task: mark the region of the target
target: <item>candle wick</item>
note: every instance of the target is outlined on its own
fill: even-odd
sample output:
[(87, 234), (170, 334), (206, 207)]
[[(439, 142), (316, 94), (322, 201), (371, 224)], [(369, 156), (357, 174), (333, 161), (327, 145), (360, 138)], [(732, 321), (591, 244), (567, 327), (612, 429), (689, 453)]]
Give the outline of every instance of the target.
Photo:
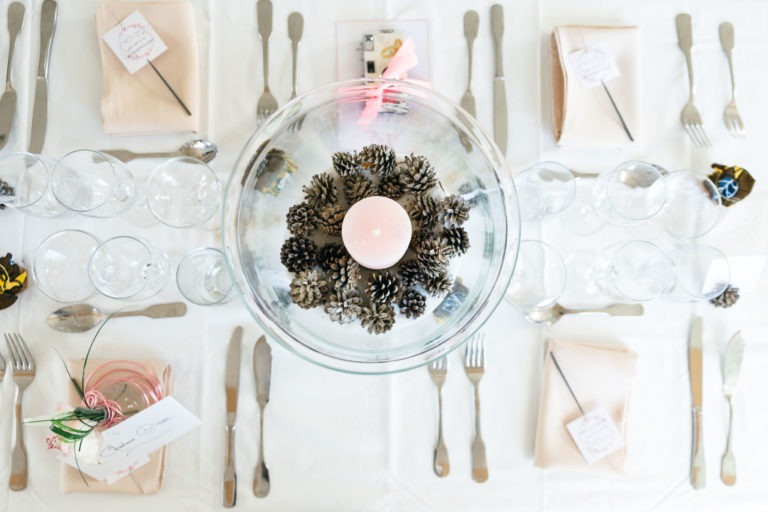
[(377, 237), (381, 235), (381, 228), (377, 227), (372, 230), (372, 235)]

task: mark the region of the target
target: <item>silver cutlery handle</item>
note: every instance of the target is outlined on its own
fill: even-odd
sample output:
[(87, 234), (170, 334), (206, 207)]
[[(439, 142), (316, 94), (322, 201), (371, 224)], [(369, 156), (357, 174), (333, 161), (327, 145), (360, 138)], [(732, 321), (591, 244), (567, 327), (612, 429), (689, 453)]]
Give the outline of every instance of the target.
[(118, 311), (111, 316), (115, 317), (146, 316), (152, 318), (161, 318), (180, 317), (185, 315), (187, 311), (186, 303), (180, 302), (175, 302), (173, 303), (166, 303), (153, 305), (141, 310), (133, 311)]
[(503, 77), (503, 62), (502, 41), (504, 30), (503, 6), (500, 4), (496, 4), (491, 7), (491, 25), (495, 51), (495, 77)]
[(479, 25), (479, 16), (477, 12), (473, 10), (470, 10), (465, 13), (464, 20), (464, 32), (468, 48), (468, 84), (467, 88), (470, 89), (472, 79), (473, 57), (473, 46), (475, 38), (477, 37)]
[(471, 450), (472, 454), (472, 476), (473, 480), (480, 483), (485, 482), (488, 478), (488, 470), (485, 445), (482, 439), (481, 432), (480, 409), (479, 382), (474, 385), (475, 391), (475, 437), (473, 441)]
[(733, 25), (728, 22), (720, 24), (719, 31), (720, 39), (723, 50), (726, 54), (730, 75), (732, 87), (732, 96), (734, 100), (736, 96), (736, 88), (732, 57), (735, 44), (735, 38)]
[(434, 454), (433, 467), (435, 474), (440, 477), (444, 477), (448, 475), (450, 471), (450, 465), (448, 452), (443, 439), (443, 412), (442, 389), (441, 385), (438, 389), (438, 436)]
[(682, 13), (676, 17), (676, 25), (679, 45), (685, 56), (689, 81), (689, 96), (692, 102), (695, 92), (694, 81), (692, 63), (691, 52), (693, 44), (692, 37), (692, 27), (690, 14)]
[(732, 443), (733, 425), (733, 397), (729, 394), (727, 397), (729, 408), (729, 415), (728, 430), (726, 450), (721, 461), (721, 480), (727, 485), (731, 486), (735, 484), (737, 475), (736, 470), (736, 464), (735, 457), (733, 453)]
[(16, 434), (15, 443), (11, 455), (11, 473), (9, 481), (9, 488), (15, 491), (22, 490), (27, 487), (28, 477), (28, 467), (27, 454), (24, 443), (22, 416), (22, 404), (24, 387), (19, 387), (17, 391), (15, 405), (15, 428)]
[(694, 489), (700, 489), (704, 488), (706, 484), (705, 461), (702, 430), (703, 425), (702, 410), (697, 408), (693, 410), (693, 445), (692, 449), (693, 453), (691, 467), (691, 481)]
[(262, 42), (264, 81), (265, 89), (269, 89), (268, 83), (269, 67), (269, 60), (268, 51), (269, 41), (272, 31), (272, 4), (271, 0), (259, 0), (257, 4), (257, 20), (259, 33)]
[(224, 474), (223, 493), (223, 506), (229, 508), (233, 507), (236, 503), (237, 485), (237, 478), (235, 470), (235, 425), (227, 425), (226, 452), (226, 462)]
[(16, 40), (22, 25), (25, 12), (25, 8), (24, 5), (18, 2), (14, 2), (9, 5), (8, 12), (8, 27), (10, 39), (9, 44), (9, 51), (6, 74), (6, 88), (11, 89), (11, 72)]
[(40, 57), (37, 77), (47, 77), (54, 30), (55, 29), (57, 14), (57, 3), (53, 0), (44, 0), (41, 9), (41, 28), (40, 51)]
[(258, 457), (255, 472), (253, 486), (254, 496), (261, 498), (265, 497), (269, 494), (270, 488), (270, 481), (268, 468), (264, 460), (264, 407), (260, 407), (259, 449)]
[(113, 156), (123, 162), (128, 162), (140, 158), (168, 158), (180, 156), (180, 152), (158, 152), (136, 153), (126, 150), (110, 149), (108, 150), (100, 150), (100, 152)]
[(622, 303), (618, 304), (612, 304), (604, 307), (596, 308), (578, 308), (580, 309), (563, 308), (564, 314), (598, 313), (605, 313), (612, 316), (641, 316), (644, 312), (644, 307), (640, 304), (627, 304)]
[(300, 40), (303, 34), (303, 16), (297, 12), (292, 12), (288, 18), (288, 27), (289, 37), (291, 41), (292, 57), (292, 87), (291, 100), (297, 96), (297, 89), (296, 85), (297, 79), (297, 70), (298, 48)]

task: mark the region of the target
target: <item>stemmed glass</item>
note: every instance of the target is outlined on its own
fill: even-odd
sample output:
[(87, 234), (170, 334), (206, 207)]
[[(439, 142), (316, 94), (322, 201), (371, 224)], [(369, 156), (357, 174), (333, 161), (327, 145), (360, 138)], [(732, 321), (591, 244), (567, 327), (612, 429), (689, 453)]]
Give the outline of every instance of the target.
[(694, 172), (682, 170), (670, 173), (662, 179), (666, 198), (665, 204), (660, 214), (659, 219), (667, 234), (673, 237), (683, 239), (691, 239), (700, 237), (712, 230), (719, 220), (722, 212), (721, 199), (717, 186), (706, 177)]
[(662, 178), (666, 173), (664, 169), (654, 164), (638, 161), (630, 161), (622, 164), (612, 170), (602, 173), (597, 177), (593, 190), (593, 205), (598, 214), (608, 223), (617, 226), (632, 226), (641, 224), (653, 218), (661, 212), (664, 206), (666, 198)]
[(576, 192), (575, 178), (571, 170), (560, 163), (549, 161), (543, 161), (523, 170), (514, 179), (519, 198), (522, 220), (532, 221), (552, 216), (563, 211), (573, 202)]
[(518, 259), (511, 281), (504, 296), (505, 300), (521, 310), (526, 311), (548, 307), (554, 304), (565, 289), (566, 281), (566, 269), (563, 259), (557, 250), (549, 244), (536, 240), (525, 240), (520, 243)]
[(597, 284), (603, 293), (613, 299), (625, 302), (647, 301), (660, 297), (671, 290), (674, 286), (676, 281), (676, 271), (674, 263), (670, 257), (654, 244), (648, 241), (640, 240), (630, 240), (613, 244), (603, 250), (599, 258), (595, 273), (595, 277)]
[(66, 211), (55, 198), (50, 187), (52, 161), (40, 155), (19, 152), (9, 154), (0, 159), (0, 204), (17, 209), (28, 214), (41, 217), (55, 217)]
[(157, 246), (145, 240), (128, 236), (117, 236), (102, 242), (93, 253), (89, 262), (89, 276), (96, 289), (105, 296), (117, 299), (141, 300), (157, 295), (168, 280), (170, 269), (167, 255)]
[(675, 285), (665, 296), (668, 300), (679, 301), (711, 300), (723, 293), (730, 283), (730, 265), (725, 255), (719, 250), (710, 246), (695, 244), (686, 244), (674, 247), (667, 253), (675, 265), (677, 277)]
[(36, 250), (33, 262), (32, 273), (37, 286), (44, 295), (56, 301), (72, 303), (78, 302), (86, 299), (95, 293), (95, 289), (88, 276), (88, 266), (90, 258), (100, 241), (94, 236), (89, 233), (79, 230), (64, 230), (52, 234), (42, 241)]
[(146, 200), (148, 208), (155, 217), (163, 223), (172, 227), (183, 228), (199, 225), (211, 218), (217, 209), (222, 199), (221, 184), (212, 169), (200, 160), (189, 157), (181, 157), (168, 160), (156, 168), (151, 174), (146, 183)]

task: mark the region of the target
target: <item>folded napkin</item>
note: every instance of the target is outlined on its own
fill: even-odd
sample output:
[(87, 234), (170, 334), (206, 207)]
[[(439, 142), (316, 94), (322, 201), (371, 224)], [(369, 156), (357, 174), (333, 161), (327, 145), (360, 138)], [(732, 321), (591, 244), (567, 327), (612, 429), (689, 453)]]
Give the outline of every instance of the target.
[(587, 89), (581, 84), (571, 57), (572, 53), (593, 45), (605, 45), (615, 59), (620, 75), (606, 83), (635, 141), (638, 142), (641, 136), (640, 69), (641, 64), (639, 27), (612, 27), (560, 26), (555, 28), (551, 36), (550, 59), (552, 82), (553, 118), (555, 141), (562, 146), (581, 148), (610, 148), (626, 146), (632, 144), (624, 130), (619, 118), (602, 86)]
[[(621, 346), (598, 346), (550, 340), (545, 359), (534, 454), (534, 465), (544, 468), (600, 469), (622, 473), (624, 469), (626, 453), (626, 417), (637, 357), (635, 353)], [(554, 353), (560, 366), (584, 411), (588, 412), (598, 406), (605, 407), (625, 440), (624, 447), (589, 467), (566, 428), (566, 424), (580, 417), (581, 413), (552, 360), (550, 352)]]
[[(60, 485), (62, 493), (82, 492), (97, 493), (151, 494), (158, 493), (162, 485), (166, 461), (166, 446), (150, 454), (148, 463), (132, 471), (132, 475), (127, 476), (110, 485), (105, 481), (97, 481), (86, 475), (81, 475), (78, 470), (62, 462)], [(153, 369), (162, 380), (167, 395), (171, 394), (172, 382), (172, 373), (170, 365), (156, 361), (136, 361)], [(69, 362), (70, 373), (76, 378), (82, 374), (83, 360), (75, 360)], [(80, 398), (71, 384), (68, 388), (68, 401), (70, 405), (80, 405)], [(89, 360), (88, 368), (92, 369), (106, 362), (106, 360)], [(88, 483), (87, 487), (83, 480), (83, 476)]]
[[(194, 9), (190, 3), (182, 1), (163, 2), (109, 2), (101, 4), (96, 11), (96, 24), (102, 64), (103, 86), (101, 105), (104, 131), (114, 134), (132, 134), (170, 132), (198, 132), (200, 108), (199, 61)], [(191, 117), (185, 112), (149, 65), (131, 75), (101, 37), (130, 14), (137, 10), (142, 14), (169, 49), (152, 61), (191, 112)]]

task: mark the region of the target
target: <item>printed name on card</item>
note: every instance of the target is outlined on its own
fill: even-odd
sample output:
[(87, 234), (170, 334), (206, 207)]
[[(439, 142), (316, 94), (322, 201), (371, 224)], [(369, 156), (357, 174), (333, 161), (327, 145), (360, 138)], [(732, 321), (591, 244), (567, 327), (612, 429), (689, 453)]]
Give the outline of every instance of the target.
[(572, 67), (582, 86), (586, 89), (590, 89), (620, 76), (620, 73), (614, 56), (607, 44), (603, 42), (593, 44), (589, 45), (582, 49), (573, 52), (569, 56)]
[(588, 412), (565, 426), (588, 464), (592, 464), (604, 458), (624, 446), (624, 441), (622, 436), (608, 412), (604, 407), (600, 406)]
[(139, 11), (135, 11), (103, 35), (103, 39), (130, 73), (134, 74), (145, 66), (149, 60), (153, 60), (168, 49), (164, 42), (149, 23)]

